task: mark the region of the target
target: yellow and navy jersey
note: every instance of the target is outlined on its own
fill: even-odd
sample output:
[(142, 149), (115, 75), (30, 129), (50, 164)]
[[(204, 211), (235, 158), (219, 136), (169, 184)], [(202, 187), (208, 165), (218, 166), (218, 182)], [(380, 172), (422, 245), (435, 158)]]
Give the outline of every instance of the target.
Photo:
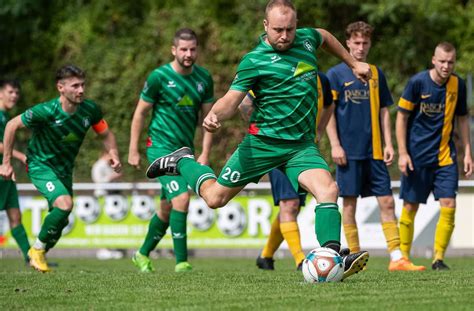
[(331, 86), (334, 101), (336, 105), (335, 114), (337, 125), (337, 132), (341, 145), (345, 151), (347, 158), (351, 160), (360, 160), (372, 158), (378, 160), (383, 160), (382, 136), (380, 112), (381, 108), (389, 106), (393, 104), (393, 100), (388, 87), (385, 76), (381, 70), (374, 65), (370, 65), (372, 73), (372, 78), (368, 84), (364, 84), (355, 77), (352, 71), (344, 62), (331, 68), (327, 73)]
[(428, 70), (419, 73), (412, 77), (405, 88), (398, 105), (399, 110), (410, 113), (407, 129), (407, 148), (412, 160), (416, 166), (422, 167), (431, 166), (446, 166), (452, 164), (456, 161), (456, 152), (454, 143), (452, 138), (454, 122), (454, 115), (461, 116), (467, 115), (466, 88), (465, 83), (457, 74), (452, 74), (446, 83), (442, 85), (436, 84), (431, 78)]

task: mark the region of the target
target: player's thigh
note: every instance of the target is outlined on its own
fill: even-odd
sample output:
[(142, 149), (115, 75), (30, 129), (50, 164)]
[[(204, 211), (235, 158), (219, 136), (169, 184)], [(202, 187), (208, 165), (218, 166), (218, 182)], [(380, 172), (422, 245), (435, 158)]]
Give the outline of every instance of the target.
[(363, 160), (348, 160), (345, 166), (336, 166), (336, 181), (339, 188), (339, 195), (342, 197), (357, 197), (362, 194), (363, 178)]
[(434, 174), (433, 191), (435, 199), (438, 200), (442, 198), (448, 198), (455, 199), (458, 188), (458, 184), (459, 176), (457, 164), (451, 164), (453, 165), (444, 166), (436, 168)]
[(391, 182), (390, 176), (386, 165), (383, 160), (367, 159), (369, 160), (364, 160), (364, 165), (363, 169), (365, 172), (364, 179), (361, 196), (363, 197), (374, 196), (381, 197), (390, 196), (392, 195)]
[(175, 198), (183, 194), (184, 193), (188, 194), (188, 185), (183, 177), (179, 176), (162, 176), (158, 178), (158, 179), (162, 186), (162, 195), (169, 203)]
[(68, 176), (60, 178), (51, 170), (46, 168), (41, 172), (38, 171), (32, 172), (30, 170), (28, 174), (31, 180), (31, 181), (38, 191), (45, 197), (48, 202), (50, 209), (54, 207), (54, 203), (59, 197), (64, 196), (73, 197), (72, 186), (72, 176)]
[(408, 176), (402, 175), (401, 179), (400, 198), (407, 202), (412, 203), (421, 203), (425, 204), (433, 187), (435, 168), (430, 167), (426, 167), (416, 168), (412, 171), (408, 171)]

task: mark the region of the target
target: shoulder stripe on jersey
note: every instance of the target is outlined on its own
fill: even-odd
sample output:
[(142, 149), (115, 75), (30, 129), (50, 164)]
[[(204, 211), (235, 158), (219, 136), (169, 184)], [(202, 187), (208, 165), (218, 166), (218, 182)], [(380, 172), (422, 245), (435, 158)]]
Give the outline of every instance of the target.
[(453, 121), (458, 95), (458, 86), (459, 82), (457, 77), (452, 74), (446, 85), (445, 106), (444, 121), (442, 131), (442, 135), (438, 157), (440, 167), (449, 165), (453, 163), (453, 161), (450, 155), (451, 153), (449, 142), (451, 137), (453, 126)]
[(380, 105), (379, 84), (379, 80), (377, 67), (373, 65), (370, 65), (370, 69), (372, 73), (372, 77), (369, 81), (370, 104), (371, 116), (372, 141), (373, 157), (376, 160), (383, 160), (382, 143), (381, 139), (380, 120)]
[(400, 98), (398, 105), (401, 108), (409, 111), (413, 111), (415, 105), (411, 102), (403, 98)]

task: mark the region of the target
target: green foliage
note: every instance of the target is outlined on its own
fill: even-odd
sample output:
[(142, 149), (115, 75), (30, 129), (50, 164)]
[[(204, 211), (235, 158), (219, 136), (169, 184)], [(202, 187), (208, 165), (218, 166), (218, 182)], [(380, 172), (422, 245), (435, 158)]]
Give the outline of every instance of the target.
[[(47, 100), (57, 95), (54, 83), (54, 71), (64, 63), (74, 63), (86, 70), (88, 75), (88, 96), (101, 104), (112, 129), (117, 135), (123, 162), (127, 160), (130, 122), (141, 88), (148, 73), (158, 66), (171, 60), (170, 46), (175, 31), (181, 27), (190, 27), (196, 31), (200, 40), (200, 56), (197, 63), (209, 69), (214, 78), (216, 97), (222, 96), (232, 81), (237, 63), (244, 54), (253, 48), (263, 30), (262, 22), (266, 0), (243, 1), (231, 0), (138, 0), (130, 1), (108, 0), (54, 0), (5, 0), (0, 3), (0, 45), (0, 76), (15, 76), (21, 79), (23, 86), (23, 99), (15, 113), (19, 113), (33, 104)], [(385, 71), (396, 102), (409, 76), (429, 66), (433, 49), (438, 41), (449, 40), (458, 47), (458, 72), (464, 77), (474, 66), (474, 12), (472, 2), (449, 0), (421, 1), (397, 0), (371, 0), (363, 2), (352, 0), (295, 0), (300, 26), (328, 28), (344, 43), (344, 29), (348, 23), (358, 20), (366, 20), (376, 28), (369, 61), (378, 65)], [(246, 125), (238, 116), (226, 123), (215, 139), (214, 151), (211, 160), (215, 169), (219, 170), (227, 156), (231, 154), (244, 134)], [(92, 137), (85, 142), (76, 164), (76, 181), (90, 181), (90, 167), (100, 153), (100, 142)], [(325, 71), (337, 63), (338, 59), (320, 52), (321, 69)], [(137, 172), (127, 167), (125, 172), (126, 180), (143, 180), (143, 172)], [(328, 142), (324, 139), (321, 145), (323, 154), (330, 155)], [(22, 133), (18, 138), (19, 147), (24, 148), (27, 135)], [(399, 176), (395, 166), (391, 177)], [(25, 175), (19, 175), (20, 180), (26, 181)]]

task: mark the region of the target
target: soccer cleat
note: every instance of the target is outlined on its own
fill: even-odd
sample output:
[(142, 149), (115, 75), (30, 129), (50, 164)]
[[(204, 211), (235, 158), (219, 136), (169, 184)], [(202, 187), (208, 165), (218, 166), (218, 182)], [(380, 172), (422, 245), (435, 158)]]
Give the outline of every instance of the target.
[(158, 158), (147, 168), (146, 175), (149, 179), (153, 179), (160, 176), (169, 175), (179, 175), (177, 168), (177, 164), (180, 159), (185, 158), (190, 158), (194, 159), (193, 153), (189, 147), (183, 147), (167, 155)]
[(302, 261), (298, 264), (296, 271), (297, 270), (298, 271), (302, 271), (302, 268), (304, 260)]
[(432, 265), (432, 269), (438, 271), (443, 271), (450, 270), (450, 268), (445, 264), (443, 260), (436, 260)]
[(343, 251), (341, 251), (344, 264), (344, 274), (343, 279), (345, 279), (350, 276), (357, 273), (362, 270), (363, 270), (369, 258), (369, 253), (366, 251), (362, 251), (351, 254), (347, 254), (347, 256), (343, 249)]
[(390, 271), (424, 271), (426, 267), (422, 266), (418, 266), (413, 264), (408, 258), (402, 257), (401, 259), (394, 261), (390, 261), (390, 263), (388, 269)]
[(139, 268), (140, 272), (147, 273), (155, 271), (154, 267), (152, 265), (151, 261), (148, 256), (143, 255), (138, 251), (132, 256), (132, 261), (137, 268)]
[(179, 272), (187, 272), (192, 271), (193, 268), (192, 267), (188, 262), (181, 262), (177, 264), (176, 264), (175, 268), (175, 272), (181, 273)]
[(28, 252), (28, 257), (30, 258), (29, 263), (31, 267), (38, 271), (43, 272), (49, 272), (50, 270), (48, 266), (47, 262), (45, 258), (45, 250), (37, 249), (31, 247)]
[(266, 270), (274, 270), (274, 260), (271, 258), (267, 258), (259, 256), (258, 255), (256, 262), (256, 264), (259, 269)]

